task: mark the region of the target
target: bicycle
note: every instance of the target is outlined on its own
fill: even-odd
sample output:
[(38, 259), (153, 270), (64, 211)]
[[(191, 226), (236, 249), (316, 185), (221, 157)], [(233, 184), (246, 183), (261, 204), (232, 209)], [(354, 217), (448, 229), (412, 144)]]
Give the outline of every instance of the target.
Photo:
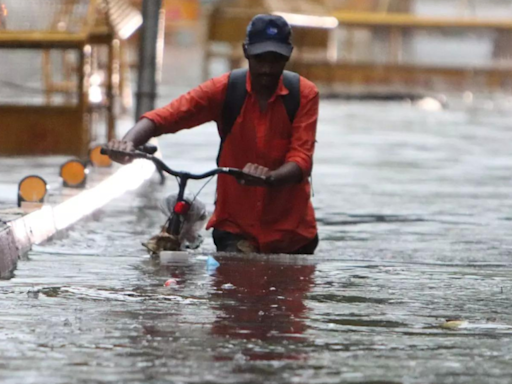
[(153, 162), (161, 175), (163, 172), (177, 178), (179, 187), (178, 192), (174, 206), (160, 234), (155, 236), (148, 243), (143, 244), (153, 256), (158, 256), (163, 251), (180, 251), (182, 245), (180, 239), (181, 232), (190, 210), (195, 201), (188, 201), (185, 197), (186, 188), (189, 180), (203, 180), (220, 174), (224, 174), (232, 176), (245, 183), (256, 182), (266, 182), (265, 178), (249, 174), (240, 169), (225, 167), (219, 167), (200, 174), (195, 174), (187, 172), (173, 170), (157, 157), (153, 156), (157, 152), (157, 147), (151, 144), (147, 144), (132, 152), (114, 151), (102, 146), (101, 154), (109, 156), (115, 154), (126, 156), (132, 159), (145, 159)]

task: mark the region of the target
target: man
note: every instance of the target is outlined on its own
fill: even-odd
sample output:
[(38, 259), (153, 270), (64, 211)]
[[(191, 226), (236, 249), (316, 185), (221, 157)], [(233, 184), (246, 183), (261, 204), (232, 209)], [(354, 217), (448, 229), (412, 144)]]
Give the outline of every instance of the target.
[[(292, 92), (284, 86), (284, 68), (292, 53), (291, 28), (282, 16), (258, 15), (249, 23), (243, 49), (250, 68), (242, 80), (247, 91), (238, 115), (227, 133), (223, 111), (230, 81), (230, 74), (211, 79), (164, 107), (145, 114), (121, 141), (114, 140), (108, 144), (111, 150), (131, 151), (153, 137), (197, 126), (210, 121), (217, 121), (222, 140), (221, 150), (218, 157), (219, 166), (243, 169), (248, 174), (261, 177), (264, 182), (246, 182), (224, 175), (218, 176), (216, 209), (206, 228), (213, 228), (213, 238), (219, 252), (241, 252), (249, 245), (253, 251), (267, 253), (313, 254), (318, 244), (316, 222), (310, 195), (309, 177), (311, 173), (318, 113), (319, 97), (317, 88), (309, 81), (296, 75), (298, 106), (290, 118), (289, 108), (283, 100)], [(114, 157), (115, 161), (123, 162), (124, 158)]]

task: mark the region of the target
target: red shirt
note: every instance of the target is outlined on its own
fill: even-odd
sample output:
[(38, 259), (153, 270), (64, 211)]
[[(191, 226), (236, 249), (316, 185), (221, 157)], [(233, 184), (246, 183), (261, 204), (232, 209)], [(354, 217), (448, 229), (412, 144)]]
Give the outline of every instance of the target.
[[(250, 75), (247, 79), (247, 97), (241, 112), (224, 143), (219, 163), (221, 167), (243, 168), (248, 163), (254, 163), (274, 170), (288, 162), (295, 162), (302, 170), (304, 177), (301, 183), (284, 187), (267, 188), (242, 186), (231, 176), (219, 174), (217, 186), (217, 199), (215, 211), (207, 226), (245, 236), (263, 253), (289, 253), (305, 245), (315, 237), (317, 232), (315, 216), (310, 197), (311, 189), (309, 178), (311, 173), (319, 105), (319, 95), (316, 86), (305, 78), (300, 77), (300, 106), (292, 126), (280, 96), (289, 93), (281, 80), (265, 111), (261, 110), (257, 100), (251, 89)], [(173, 133), (211, 121), (221, 123), (223, 105), (227, 90), (229, 73), (219, 77), (211, 79), (162, 108), (146, 113), (143, 117), (151, 120), (156, 124), (159, 134)]]

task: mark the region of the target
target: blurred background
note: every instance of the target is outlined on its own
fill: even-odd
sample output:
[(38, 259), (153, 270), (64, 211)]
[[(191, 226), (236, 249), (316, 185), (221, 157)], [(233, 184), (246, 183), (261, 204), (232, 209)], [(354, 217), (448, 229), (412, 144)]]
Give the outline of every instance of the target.
[[(512, 87), (512, 49), (508, 43), (512, 32), (512, 5), (507, 0), (163, 0), (159, 15), (156, 77), (160, 84), (158, 106), (205, 80), (245, 64), (241, 48), (247, 23), (257, 13), (280, 13), (293, 25), (295, 50), (289, 69), (300, 73), (316, 83), (324, 96), (351, 98), (408, 98), (412, 100), (430, 97), (430, 108), (446, 105), (448, 98), (470, 102), (476, 95), (508, 95)], [(64, 154), (84, 155), (90, 146), (115, 136), (118, 119), (132, 114), (136, 89), (143, 0), (1, 0), (0, 5), (0, 110), (3, 128), (0, 132), (0, 154)], [(31, 137), (40, 138), (35, 141), (17, 133), (19, 127), (30, 127)]]

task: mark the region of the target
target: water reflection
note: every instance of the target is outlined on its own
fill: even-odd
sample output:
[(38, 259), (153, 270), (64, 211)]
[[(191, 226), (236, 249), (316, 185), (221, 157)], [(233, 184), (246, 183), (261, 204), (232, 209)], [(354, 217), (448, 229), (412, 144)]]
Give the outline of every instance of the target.
[(194, 276), (196, 272), (196, 266), (192, 263), (177, 263), (169, 265), (161, 265), (156, 261), (152, 261), (151, 263), (155, 269), (147, 272), (151, 275), (162, 277), (166, 277), (167, 280), (171, 280), (172, 284), (168, 287), (173, 288), (179, 288), (181, 292), (184, 288), (193, 289), (193, 285), (196, 283), (197, 277)]
[(314, 284), (315, 265), (286, 265), (240, 258), (234, 259), (230, 257), (229, 261), (219, 258), (220, 265), (217, 269), (212, 283), (214, 290), (211, 296), (213, 308), (219, 312), (210, 330), (213, 335), (239, 340), (259, 340), (275, 347), (270, 350), (257, 350), (247, 347), (241, 352), (247, 360), (295, 360), (303, 358), (302, 354), (288, 348), (277, 348), (281, 345), (306, 341), (305, 332), (307, 328), (305, 321), (308, 309), (304, 301), (305, 297)]

